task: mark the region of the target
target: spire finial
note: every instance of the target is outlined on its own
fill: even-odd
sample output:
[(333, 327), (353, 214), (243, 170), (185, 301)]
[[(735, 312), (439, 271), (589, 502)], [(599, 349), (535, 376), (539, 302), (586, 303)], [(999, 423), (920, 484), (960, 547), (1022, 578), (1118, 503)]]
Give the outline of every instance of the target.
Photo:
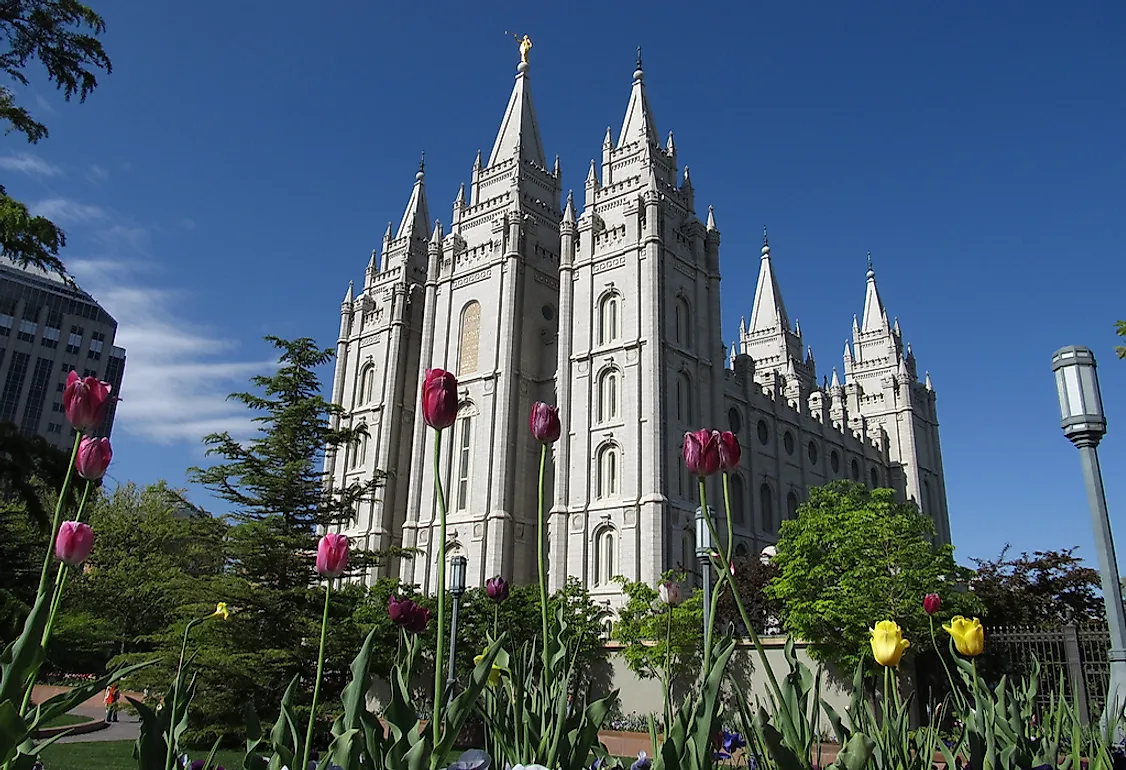
[(416, 181), (422, 181), (425, 175), (425, 151), (422, 151), (420, 159), (419, 168), (416, 174)]
[(768, 244), (767, 226), (764, 223), (763, 230), (763, 243), (764, 247), (769, 245)]
[(868, 280), (874, 279), (875, 275), (873, 265), (871, 252), (869, 251), (867, 254), (867, 274), (866, 276)]
[(633, 76), (635, 81), (639, 81), (643, 79), (644, 74), (642, 68), (642, 63), (641, 48), (639, 45), (637, 51), (636, 68)]
[(517, 68), (522, 72), (526, 70), (529, 60), (529, 53), (533, 46), (533, 44), (529, 36), (526, 34), (521, 37), (520, 35), (505, 31), (506, 36), (510, 34), (517, 41), (520, 53), (522, 67)]
[(637, 49), (636, 67), (638, 70), (642, 69), (642, 49), (640, 44)]

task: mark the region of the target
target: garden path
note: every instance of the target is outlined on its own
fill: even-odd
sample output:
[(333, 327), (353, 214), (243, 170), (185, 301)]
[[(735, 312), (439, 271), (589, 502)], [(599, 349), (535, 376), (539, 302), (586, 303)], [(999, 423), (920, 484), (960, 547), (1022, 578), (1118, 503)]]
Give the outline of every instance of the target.
[[(64, 737), (59, 740), (60, 743), (69, 743), (103, 741), (133, 741), (139, 736), (139, 722), (136, 716), (123, 709), (119, 715), (119, 721), (95, 732)], [(103, 693), (99, 693), (72, 709), (71, 713), (96, 719), (104, 719)], [(38, 703), (72, 688), (48, 685), (36, 685), (33, 691), (33, 700)], [(143, 698), (141, 693), (127, 691), (122, 694), (138, 699)]]

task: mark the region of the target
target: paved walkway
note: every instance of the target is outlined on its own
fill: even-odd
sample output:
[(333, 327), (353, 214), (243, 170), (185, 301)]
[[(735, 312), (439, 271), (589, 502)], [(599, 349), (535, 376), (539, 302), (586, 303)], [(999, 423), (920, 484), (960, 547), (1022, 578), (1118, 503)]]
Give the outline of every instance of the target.
[[(139, 722), (136, 716), (123, 709), (119, 713), (119, 721), (111, 724), (105, 729), (90, 733), (63, 737), (58, 742), (65, 743), (105, 741), (134, 741), (139, 735)], [(104, 719), (105, 713), (103, 700), (104, 694), (100, 692), (77, 706), (70, 713), (99, 720)], [(33, 700), (38, 703), (70, 689), (66, 687), (43, 685), (36, 685), (33, 691)], [(143, 694), (134, 692), (123, 692), (122, 704), (126, 695), (139, 700)]]

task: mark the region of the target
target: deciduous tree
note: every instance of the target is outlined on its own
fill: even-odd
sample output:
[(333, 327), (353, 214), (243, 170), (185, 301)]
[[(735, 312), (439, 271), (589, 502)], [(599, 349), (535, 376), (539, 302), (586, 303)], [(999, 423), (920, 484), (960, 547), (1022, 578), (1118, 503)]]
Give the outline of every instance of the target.
[(990, 560), (974, 560), (978, 571), (971, 584), (983, 606), (985, 623), (992, 626), (1027, 626), (1056, 625), (1066, 622), (1098, 621), (1106, 618), (1099, 574), (1095, 569), (1085, 566), (1082, 559), (1075, 555), (1075, 547), (1053, 551), (1037, 551), (1010, 558), (1008, 545), (997, 558)]

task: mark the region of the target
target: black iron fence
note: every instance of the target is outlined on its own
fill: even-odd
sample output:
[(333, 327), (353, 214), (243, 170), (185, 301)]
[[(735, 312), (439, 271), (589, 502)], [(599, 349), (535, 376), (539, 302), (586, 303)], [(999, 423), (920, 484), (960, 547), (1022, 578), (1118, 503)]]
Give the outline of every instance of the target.
[(998, 679), (1003, 673), (1018, 681), (1032, 674), (1035, 662), (1040, 663), (1038, 696), (1041, 706), (1047, 706), (1053, 694), (1057, 693), (1062, 677), (1066, 697), (1078, 705), (1079, 715), (1083, 722), (1097, 719), (1102, 711), (1109, 682), (1109, 664), (1108, 660), (1109, 636), (1106, 624), (1088, 623), (1047, 627), (994, 627), (986, 629), (986, 654), (984, 662), (990, 679)]

